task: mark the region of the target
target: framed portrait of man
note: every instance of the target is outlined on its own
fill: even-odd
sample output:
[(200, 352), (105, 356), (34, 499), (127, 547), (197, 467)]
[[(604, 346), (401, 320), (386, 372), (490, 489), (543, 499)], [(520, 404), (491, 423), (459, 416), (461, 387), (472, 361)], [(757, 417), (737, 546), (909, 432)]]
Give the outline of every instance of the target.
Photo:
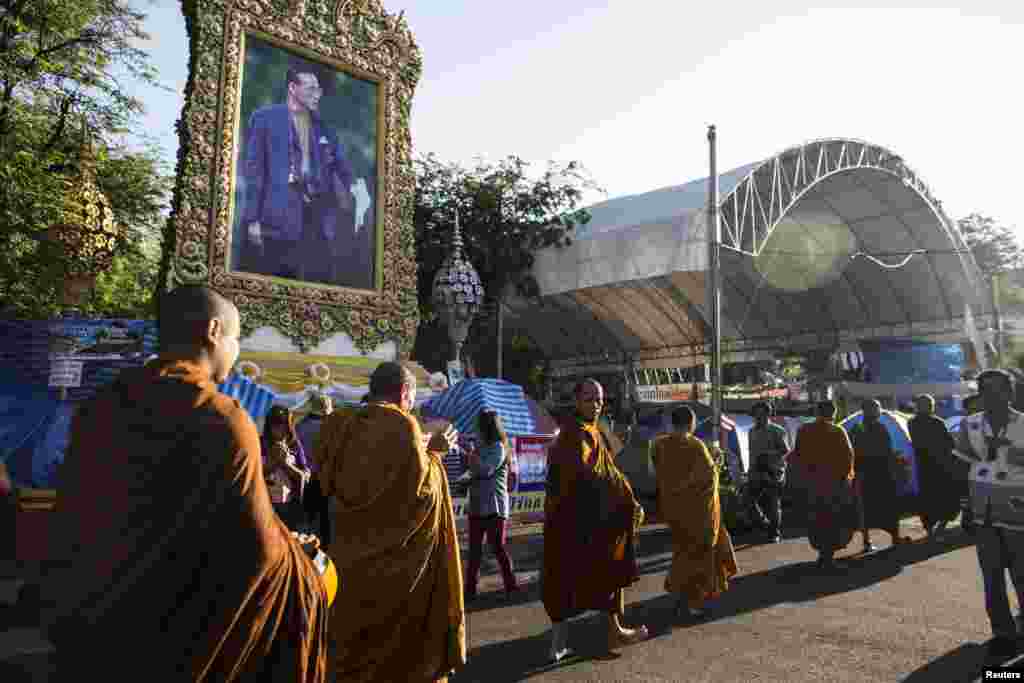
[(295, 52), (253, 32), (246, 32), (243, 38), (234, 183), (229, 270), (296, 281), (366, 290), (376, 288), (378, 170), (381, 86), (378, 82)]
[(419, 320), (413, 213), (415, 182), (409, 119), (414, 91), (422, 70), (422, 57), (403, 14), (387, 13), (380, 0), (340, 0), (326, 4), (295, 0), (206, 0), (182, 5), (189, 37), (190, 65), (179, 129), (180, 147), (169, 228), (163, 246), (159, 288), (169, 289), (185, 283), (205, 283), (233, 301), (241, 313), (242, 341), (268, 351), (409, 355)]

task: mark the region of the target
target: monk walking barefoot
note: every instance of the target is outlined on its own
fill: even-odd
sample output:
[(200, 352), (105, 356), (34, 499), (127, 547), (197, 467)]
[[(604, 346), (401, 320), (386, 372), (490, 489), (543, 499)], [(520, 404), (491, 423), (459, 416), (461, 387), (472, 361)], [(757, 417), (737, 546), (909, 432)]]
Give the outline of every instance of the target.
[(587, 380), (576, 386), (576, 414), (563, 424), (558, 438), (549, 450), (544, 529), (544, 555), (542, 575), (544, 607), (553, 623), (550, 657), (554, 663), (569, 655), (567, 619), (586, 610), (601, 610), (608, 614), (608, 649), (612, 650), (644, 639), (649, 635), (646, 626), (628, 628), (623, 624), (624, 604), (623, 589), (636, 581), (639, 575), (635, 549), (635, 536), (644, 515), (629, 483), (614, 461), (607, 437), (597, 424), (604, 402), (603, 387), (594, 380)]
[(689, 407), (681, 407), (672, 414), (672, 421), (676, 432), (658, 438), (655, 442), (655, 461), (661, 514), (671, 529), (674, 550), (671, 569), (665, 580), (665, 590), (678, 595), (677, 616), (686, 611), (693, 618), (705, 617), (705, 602), (721, 595), (728, 587), (728, 582), (738, 571), (730, 534), (722, 523), (718, 484), (718, 472), (705, 444), (692, 435), (696, 425), (695, 415)]

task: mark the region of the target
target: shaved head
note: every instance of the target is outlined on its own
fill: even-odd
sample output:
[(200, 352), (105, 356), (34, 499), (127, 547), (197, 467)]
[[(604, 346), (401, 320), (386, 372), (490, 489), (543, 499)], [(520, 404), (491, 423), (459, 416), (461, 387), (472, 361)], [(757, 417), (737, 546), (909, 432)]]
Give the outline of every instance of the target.
[(375, 369), (370, 378), (370, 392), (371, 400), (388, 400), (399, 404), (406, 410), (410, 410), (415, 399), (416, 381), (415, 375), (405, 366), (398, 362), (383, 362)]
[(159, 339), (161, 348), (196, 346), (200, 346), (205, 338), (210, 321), (217, 319), (227, 322), (238, 321), (238, 312), (234, 305), (220, 294), (206, 286), (186, 285), (164, 294), (161, 301), (159, 323)]
[(916, 397), (915, 402), (917, 412), (920, 414), (930, 415), (934, 413), (935, 409), (935, 400), (931, 395), (923, 394)]
[(159, 338), (161, 355), (193, 360), (205, 365), (218, 382), (224, 381), (237, 359), (239, 351), (240, 317), (235, 305), (209, 287), (198, 285), (186, 285), (164, 294), (161, 300), (159, 320)]
[(831, 401), (822, 401), (817, 404), (816, 413), (819, 417), (830, 418), (834, 418), (837, 410), (835, 403)]
[(597, 420), (604, 406), (605, 398), (603, 387), (597, 380), (587, 378), (577, 384), (574, 391), (576, 403), (576, 409), (578, 416), (589, 422)]
[(696, 416), (693, 410), (689, 407), (685, 406), (681, 406), (672, 413), (672, 423), (677, 429), (681, 429), (688, 433), (693, 432), (696, 424)]
[(587, 378), (578, 382), (574, 387), (574, 397), (578, 398), (585, 389), (595, 386), (603, 392), (603, 388), (599, 382), (595, 379)]

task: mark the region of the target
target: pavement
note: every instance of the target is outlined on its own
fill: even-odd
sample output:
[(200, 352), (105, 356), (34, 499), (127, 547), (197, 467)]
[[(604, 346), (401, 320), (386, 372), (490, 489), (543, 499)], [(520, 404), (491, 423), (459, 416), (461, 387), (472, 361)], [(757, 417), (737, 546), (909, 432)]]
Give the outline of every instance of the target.
[[(779, 544), (760, 544), (755, 537), (735, 537), (740, 572), (728, 592), (715, 603), (711, 617), (696, 624), (672, 618), (672, 601), (662, 589), (672, 554), (668, 529), (655, 523), (643, 527), (639, 544), (642, 577), (627, 593), (626, 623), (647, 623), (653, 637), (610, 656), (603, 652), (604, 620), (591, 612), (572, 621), (569, 643), (578, 654), (554, 666), (546, 661), (549, 622), (540, 603), (538, 582), (543, 543), (540, 524), (513, 525), (507, 544), (525, 591), (506, 601), (496, 563), (486, 550), (477, 599), (468, 605), (469, 664), (452, 678), (452, 683), (498, 683), (527, 680), (609, 683), (623, 681), (661, 682), (762, 681), (793, 683), (816, 681), (857, 682), (972, 683), (981, 679), (989, 628), (972, 539), (956, 528), (944, 540), (890, 548), (887, 534), (874, 531), (872, 538), (879, 550), (867, 555), (860, 554), (860, 534), (843, 554), (845, 569), (827, 574), (814, 569), (815, 554), (796, 531)], [(53, 667), (52, 649), (40, 635), (32, 611), (10, 605), (18, 574), (0, 563), (0, 682), (48, 681)], [(924, 532), (915, 521), (904, 521), (905, 532), (920, 539)]]

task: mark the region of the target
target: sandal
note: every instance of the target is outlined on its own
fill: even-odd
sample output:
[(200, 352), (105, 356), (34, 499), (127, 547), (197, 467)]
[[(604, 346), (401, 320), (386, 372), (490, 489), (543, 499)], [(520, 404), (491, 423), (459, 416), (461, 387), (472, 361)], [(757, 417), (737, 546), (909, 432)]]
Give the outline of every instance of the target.
[(638, 643), (649, 638), (649, 631), (646, 625), (640, 625), (638, 627), (617, 632), (610, 632), (608, 640), (608, 649), (609, 651)]

